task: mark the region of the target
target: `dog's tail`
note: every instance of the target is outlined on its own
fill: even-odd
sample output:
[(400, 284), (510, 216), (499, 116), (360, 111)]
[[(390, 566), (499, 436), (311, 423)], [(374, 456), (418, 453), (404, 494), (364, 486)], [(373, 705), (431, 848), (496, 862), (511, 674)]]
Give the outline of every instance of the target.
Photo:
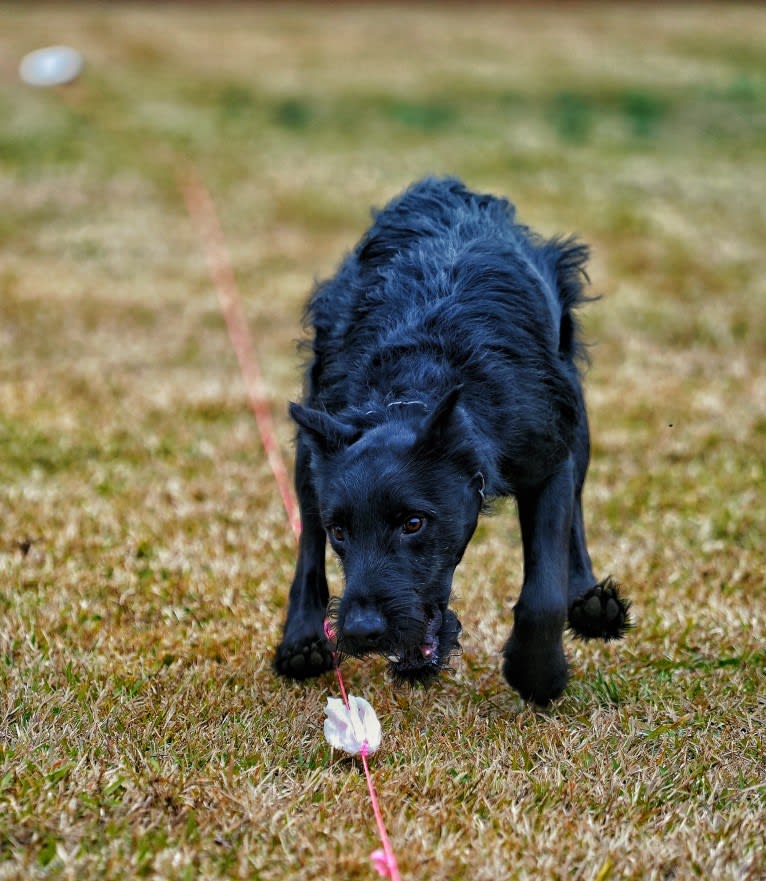
[(581, 337), (579, 325), (575, 313), (577, 307), (596, 298), (587, 296), (585, 290), (590, 281), (585, 268), (589, 255), (588, 246), (573, 237), (552, 239), (544, 243), (541, 249), (545, 265), (552, 277), (561, 307), (561, 314), (559, 330), (559, 351), (561, 355), (582, 363), (588, 363), (587, 348)]

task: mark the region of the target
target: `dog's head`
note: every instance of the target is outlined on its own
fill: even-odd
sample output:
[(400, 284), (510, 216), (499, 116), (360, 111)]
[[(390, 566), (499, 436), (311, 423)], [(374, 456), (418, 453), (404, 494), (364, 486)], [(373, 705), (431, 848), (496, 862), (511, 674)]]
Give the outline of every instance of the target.
[(469, 446), (457, 403), (460, 389), (454, 389), (430, 411), (422, 405), (391, 406), (387, 419), (366, 428), (343, 422), (321, 411), (291, 404), (291, 413), (312, 451), (311, 464), (321, 517), (330, 543), (342, 562), (346, 584), (343, 596), (334, 612), (339, 651), (357, 657), (374, 652), (388, 656), (395, 679), (424, 682), (437, 674), (457, 647), (461, 624), (448, 606), (453, 574), (474, 531), (483, 500), (484, 479), (478, 469), (476, 454)]

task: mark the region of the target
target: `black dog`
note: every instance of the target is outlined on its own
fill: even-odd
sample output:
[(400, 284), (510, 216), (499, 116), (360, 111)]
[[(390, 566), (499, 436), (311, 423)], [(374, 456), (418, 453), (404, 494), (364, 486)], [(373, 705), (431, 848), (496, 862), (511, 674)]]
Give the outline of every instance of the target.
[(525, 697), (543, 705), (563, 692), (568, 674), (561, 638), (566, 622), (581, 637), (619, 638), (628, 626), (627, 607), (609, 578), (597, 585), (585, 543), (581, 494), (589, 459), (589, 431), (577, 364), (584, 356), (573, 311), (583, 300), (587, 248), (571, 239), (545, 241), (514, 221), (514, 207), (504, 200), (472, 193), (455, 179), (428, 179), (416, 184), (375, 216), (373, 225), (335, 275), (316, 289), (306, 310), (315, 334), (304, 405), (290, 405), (298, 429), (296, 479), (303, 529), (283, 639), (274, 660), (277, 672), (297, 679), (319, 674), (332, 665), (323, 627), (329, 597), (324, 568), (326, 537), (342, 561), (347, 586), (334, 614), (339, 651), (356, 656), (376, 652), (388, 655), (395, 679), (424, 682), (439, 673), (457, 647), (461, 625), (448, 606), (453, 575), (482, 512), (493, 498), (513, 495), (517, 502), (524, 550), (524, 580), (504, 658), (504, 677)]

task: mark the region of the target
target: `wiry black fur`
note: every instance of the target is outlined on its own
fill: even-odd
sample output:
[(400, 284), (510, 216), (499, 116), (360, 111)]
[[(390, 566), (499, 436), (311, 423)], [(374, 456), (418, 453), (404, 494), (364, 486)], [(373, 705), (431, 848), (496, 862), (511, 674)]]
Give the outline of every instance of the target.
[(514, 208), (505, 200), (470, 192), (456, 179), (428, 179), (416, 184), (374, 216), (374, 224), (332, 278), (317, 287), (307, 306), (307, 322), (314, 331), (304, 404), (290, 406), (299, 429), (295, 479), (303, 518), (303, 534), (284, 635), (275, 660), (278, 672), (299, 678), (320, 673), (331, 664), (321, 633), (328, 597), (324, 568), (325, 534), (342, 560), (346, 583), (336, 622), (340, 651), (354, 656), (377, 652), (394, 656), (392, 672), (398, 680), (428, 680), (438, 673), (458, 646), (460, 623), (448, 607), (452, 577), (488, 499), (511, 495), (517, 499), (525, 556), (524, 584), (515, 611), (515, 624), (504, 651), (506, 679), (526, 697), (544, 704), (561, 693), (568, 677), (561, 636), (571, 608), (570, 627), (585, 636), (616, 637), (627, 627), (627, 607), (614, 591), (601, 603), (582, 599), (598, 590), (585, 543), (580, 497), (589, 458), (589, 435), (578, 366), (585, 356), (573, 311), (584, 301), (586, 246), (572, 239), (544, 240), (516, 222)]

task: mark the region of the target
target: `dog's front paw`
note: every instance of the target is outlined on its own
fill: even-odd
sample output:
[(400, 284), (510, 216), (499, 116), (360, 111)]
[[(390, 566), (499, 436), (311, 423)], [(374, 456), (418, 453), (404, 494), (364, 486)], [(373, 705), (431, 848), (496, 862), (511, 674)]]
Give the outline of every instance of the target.
[(286, 677), (300, 680), (320, 675), (333, 668), (333, 660), (329, 645), (324, 637), (316, 637), (294, 642), (283, 641), (277, 648), (274, 660), (274, 669), (278, 674)]
[(620, 596), (619, 587), (611, 577), (608, 577), (588, 591), (581, 597), (574, 601), (568, 612), (568, 621), (570, 629), (578, 636), (584, 639), (600, 638), (607, 641), (623, 637), (626, 631), (633, 626), (629, 615), (630, 601)]
[(512, 634), (504, 649), (503, 673), (509, 684), (526, 700), (545, 706), (562, 694), (568, 681), (568, 665), (561, 644), (549, 645), (544, 653), (539, 652), (539, 648), (524, 644)]

